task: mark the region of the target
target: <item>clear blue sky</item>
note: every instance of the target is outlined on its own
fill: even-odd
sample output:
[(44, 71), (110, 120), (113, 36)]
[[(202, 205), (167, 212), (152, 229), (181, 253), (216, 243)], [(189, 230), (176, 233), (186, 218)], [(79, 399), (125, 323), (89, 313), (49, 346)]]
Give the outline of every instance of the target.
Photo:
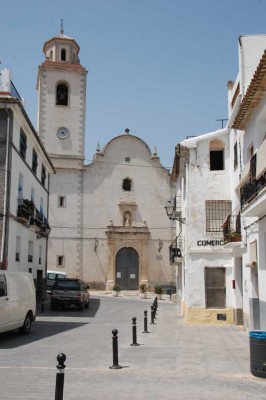
[(37, 94), (36, 89), (37, 66), (44, 60), (42, 48), (44, 42), (59, 33), (61, 17), (63, 18), (65, 34), (74, 38), (81, 47), (80, 56), (81, 64), (89, 70), (87, 85), (86, 159), (91, 160), (99, 140), (101, 148), (113, 137), (124, 132), (127, 127), (149, 145), (152, 151), (155, 145), (164, 167), (172, 167), (175, 144), (189, 136), (195, 136), (221, 128), (221, 123), (215, 120), (227, 117), (227, 80), (235, 80), (238, 70), (238, 35), (266, 33), (266, 0), (63, 0), (16, 0), (8, 1), (0, 0), (0, 53), (1, 67), (10, 69), (17, 89), (26, 102), (26, 110), (36, 127)]

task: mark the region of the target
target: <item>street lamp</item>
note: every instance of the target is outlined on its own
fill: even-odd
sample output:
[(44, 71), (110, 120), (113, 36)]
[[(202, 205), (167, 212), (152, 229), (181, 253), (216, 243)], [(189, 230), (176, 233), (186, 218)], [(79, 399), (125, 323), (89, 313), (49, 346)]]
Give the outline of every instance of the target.
[(187, 223), (186, 222), (186, 219), (181, 217), (181, 212), (176, 210), (175, 206), (170, 199), (165, 207), (164, 207), (166, 211), (167, 215), (170, 220), (175, 220), (183, 224)]

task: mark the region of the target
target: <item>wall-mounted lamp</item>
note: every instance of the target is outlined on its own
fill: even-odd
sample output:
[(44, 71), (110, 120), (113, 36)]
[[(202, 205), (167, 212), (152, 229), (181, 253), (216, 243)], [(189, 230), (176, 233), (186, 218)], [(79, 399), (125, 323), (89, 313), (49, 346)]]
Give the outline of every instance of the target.
[(163, 247), (163, 242), (160, 238), (159, 240), (158, 247), (158, 252), (160, 252)]
[(96, 252), (97, 249), (99, 244), (99, 240), (96, 238), (95, 237), (94, 246), (94, 251)]
[(168, 204), (164, 207), (166, 211), (167, 215), (170, 220), (175, 220), (183, 224), (187, 223), (186, 222), (186, 219), (181, 217), (181, 212), (176, 210), (175, 205), (171, 202), (173, 201), (168, 201)]

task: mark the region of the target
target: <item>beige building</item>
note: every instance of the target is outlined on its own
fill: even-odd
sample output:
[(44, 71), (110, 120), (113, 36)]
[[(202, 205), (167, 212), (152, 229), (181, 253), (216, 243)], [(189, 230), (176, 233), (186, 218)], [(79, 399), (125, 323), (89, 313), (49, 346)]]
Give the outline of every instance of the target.
[(122, 289), (138, 289), (140, 283), (144, 282), (152, 286), (157, 283), (168, 285), (174, 284), (174, 271), (169, 262), (169, 247), (175, 236), (174, 224), (166, 215), (164, 206), (171, 197), (171, 182), (169, 172), (161, 164), (155, 147), (153, 154), (144, 141), (130, 133), (129, 129), (109, 142), (102, 151), (98, 148), (91, 164), (85, 166), (84, 157), (86, 86), (87, 70), (80, 64), (78, 56), (79, 47), (73, 38), (66, 37), (62, 30), (59, 35), (46, 42), (43, 48), (46, 59), (39, 67), (37, 88), (39, 97), (38, 118), (38, 128), (40, 136), (56, 169), (56, 174), (51, 178), (50, 201), (50, 223), (52, 230), (49, 240), (48, 257), (48, 269), (60, 269), (66, 271), (70, 276), (83, 278), (93, 287), (110, 289), (114, 283), (118, 283)]

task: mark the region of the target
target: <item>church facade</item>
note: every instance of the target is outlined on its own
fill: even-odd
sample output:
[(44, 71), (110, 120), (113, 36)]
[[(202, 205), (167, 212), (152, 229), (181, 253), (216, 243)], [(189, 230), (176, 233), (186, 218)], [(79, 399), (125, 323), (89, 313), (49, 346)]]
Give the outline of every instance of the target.
[(163, 208), (172, 195), (171, 177), (168, 170), (161, 165), (156, 148), (153, 153), (145, 142), (137, 136), (130, 134), (129, 129), (110, 140), (102, 150), (97, 149), (92, 162), (88, 166), (84, 162), (84, 155), (87, 70), (81, 65), (78, 57), (79, 47), (75, 40), (65, 35), (62, 29), (60, 34), (47, 41), (43, 48), (45, 60), (39, 67), (37, 83), (38, 97), (38, 132), (57, 173), (51, 177), (50, 191), (49, 218), (51, 229), (48, 248), (48, 269), (65, 270), (70, 277), (80, 277), (90, 284), (91, 288), (111, 289), (115, 282), (124, 290), (138, 290), (140, 283), (146, 283), (151, 287), (157, 284), (173, 285), (175, 281), (175, 271), (169, 260), (169, 247), (175, 238), (175, 225), (168, 218)]

